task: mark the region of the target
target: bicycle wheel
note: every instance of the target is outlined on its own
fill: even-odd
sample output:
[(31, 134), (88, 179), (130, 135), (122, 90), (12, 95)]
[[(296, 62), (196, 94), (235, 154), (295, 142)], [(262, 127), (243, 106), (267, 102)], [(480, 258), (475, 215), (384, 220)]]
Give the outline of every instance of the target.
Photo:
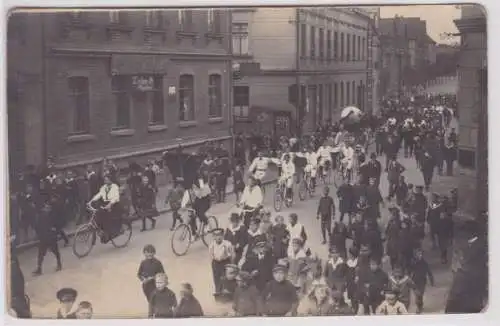
[(190, 227), (186, 224), (179, 224), (174, 231), (172, 235), (171, 242), (171, 246), (173, 253), (177, 256), (182, 256), (186, 254), (192, 242), (192, 236)]
[(90, 224), (84, 224), (79, 227), (75, 233), (73, 241), (73, 245), (72, 247), (74, 255), (78, 257), (78, 258), (82, 258), (88, 255), (92, 249), (96, 242), (96, 236), (97, 236), (95, 228)]
[(111, 241), (114, 247), (118, 248), (122, 248), (126, 246), (127, 246), (130, 241), (132, 234), (132, 228), (130, 223), (128, 222), (123, 222), (119, 233), (115, 238), (111, 239)]
[(207, 248), (212, 241), (213, 235), (212, 237), (212, 232), (213, 230), (218, 228), (218, 221), (215, 216), (208, 216), (207, 218), (207, 222), (203, 227), (201, 235), (202, 242), (204, 243)]
[(306, 197), (308, 189), (307, 184), (307, 180), (303, 179), (300, 183), (299, 185), (298, 194), (300, 200), (303, 201), (307, 198)]
[(277, 212), (281, 211), (283, 198), (282, 197), (281, 190), (278, 186), (278, 188), (276, 188), (274, 195), (274, 207), (276, 212)]

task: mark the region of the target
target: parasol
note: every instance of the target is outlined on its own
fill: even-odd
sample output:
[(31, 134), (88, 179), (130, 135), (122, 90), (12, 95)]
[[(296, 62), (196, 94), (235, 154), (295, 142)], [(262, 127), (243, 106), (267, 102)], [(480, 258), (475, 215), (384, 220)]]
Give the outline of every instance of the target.
[(341, 113), (341, 119), (340, 119), (345, 125), (345, 123), (350, 124), (355, 124), (360, 122), (363, 115), (363, 112), (358, 108), (353, 106), (349, 106), (345, 108), (344, 108)]

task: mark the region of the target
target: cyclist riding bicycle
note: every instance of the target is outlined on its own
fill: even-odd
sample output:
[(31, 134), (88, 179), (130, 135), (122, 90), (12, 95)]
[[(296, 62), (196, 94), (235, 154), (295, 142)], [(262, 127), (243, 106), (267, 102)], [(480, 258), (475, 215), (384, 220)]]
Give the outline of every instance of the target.
[(350, 180), (351, 174), (352, 176), (352, 171), (354, 156), (354, 150), (351, 145), (352, 144), (346, 143), (345, 143), (341, 146), (341, 150), (343, 158), (342, 157), (341, 163), (344, 170), (344, 176), (345, 176)]
[(99, 191), (91, 200), (87, 205), (93, 209), (97, 208), (95, 220), (99, 228), (104, 232), (104, 236), (101, 238), (101, 242), (105, 243), (112, 239), (119, 232), (121, 225), (121, 216), (122, 210), (120, 204), (120, 195), (119, 186), (112, 182), (110, 175), (104, 175), (104, 184)]
[(295, 155), (302, 157), (304, 157), (307, 161), (307, 163), (304, 169), (304, 172), (310, 176), (313, 190), (316, 184), (316, 177), (317, 173), (319, 156), (318, 153), (314, 152), (312, 147), (309, 147), (307, 151), (304, 153), (298, 153)]
[(292, 191), (293, 183), (293, 178), (295, 174), (295, 164), (291, 159), (289, 153), (285, 153), (283, 159), (281, 166), (281, 173), (279, 181), (277, 186), (284, 184), (286, 188), (285, 197), (287, 200), (291, 201), (293, 197), (293, 189)]
[(193, 184), (190, 189), (186, 189), (183, 197), (181, 203), (181, 208), (185, 209), (189, 205), (191, 205), (195, 212), (195, 216), (190, 216), (189, 224), (191, 228), (192, 233), (195, 234), (195, 239), (197, 236), (197, 231), (196, 218), (198, 218), (203, 225), (207, 223), (206, 213), (209, 209), (211, 204), (210, 193), (211, 195), (211, 190), (207, 178), (198, 177)]
[(246, 212), (243, 218), (244, 224), (248, 229), (250, 221), (253, 217), (257, 215), (259, 210), (263, 205), (263, 196), (261, 188), (259, 187), (255, 178), (251, 176), (249, 179), (249, 184), (245, 188), (242, 195), (238, 206), (242, 208)]
[(273, 158), (264, 157), (262, 151), (258, 151), (258, 156), (254, 159), (249, 168), (249, 171), (255, 179), (259, 185), (260, 187), (261, 185), (262, 180), (266, 174), (268, 167), (269, 163), (274, 162), (272, 163), (279, 164), (278, 160), (277, 160)]
[(327, 168), (325, 167), (331, 167), (332, 165), (332, 159), (331, 154), (337, 151), (336, 150), (325, 142), (322, 146), (320, 146), (317, 152), (317, 154), (319, 157), (319, 168), (322, 170), (323, 176), (327, 176)]

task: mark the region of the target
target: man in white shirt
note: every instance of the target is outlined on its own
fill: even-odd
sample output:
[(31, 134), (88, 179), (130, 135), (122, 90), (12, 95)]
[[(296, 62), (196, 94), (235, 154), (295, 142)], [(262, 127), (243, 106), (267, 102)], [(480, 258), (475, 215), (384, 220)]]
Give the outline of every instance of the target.
[(301, 153), (298, 153), (295, 155), (300, 156), (306, 158), (307, 162), (307, 163), (304, 169), (304, 172), (309, 173), (311, 178), (311, 182), (314, 190), (316, 183), (316, 179), (318, 164), (319, 155), (310, 148), (305, 154)]
[(408, 314), (407, 310), (404, 304), (397, 300), (397, 296), (395, 292), (391, 290), (387, 290), (385, 293), (385, 300), (377, 308), (375, 312), (376, 315), (397, 315)]
[(295, 174), (295, 164), (291, 161), (290, 156), (288, 153), (284, 155), (284, 160), (282, 164), (281, 174), (279, 182), (279, 184), (285, 184), (286, 190), (285, 199), (290, 200), (290, 202), (293, 197), (293, 192), (292, 188), (293, 184), (293, 178)]
[(317, 152), (317, 154), (319, 158), (319, 166), (321, 167), (323, 175), (326, 176), (327, 174), (327, 168), (324, 168), (328, 165), (330, 168), (332, 165), (332, 160), (331, 153), (335, 152), (335, 149), (330, 146), (325, 142), (322, 146), (320, 146)]
[(239, 205), (241, 207), (245, 210), (252, 211), (246, 213), (244, 217), (244, 224), (248, 229), (251, 218), (257, 214), (258, 210), (262, 207), (263, 201), (263, 196), (261, 188), (257, 185), (257, 181), (254, 177), (250, 177), (249, 183), (245, 188), (241, 197)]
[(232, 259), (234, 256), (234, 248), (231, 242), (224, 240), (224, 230), (220, 228), (212, 230), (212, 232), (214, 239), (209, 246), (209, 253), (212, 263), (211, 262), (212, 268), (214, 285), (215, 289), (215, 295), (220, 294), (222, 290), (222, 278), (225, 273), (225, 269), (226, 265), (230, 264)]
[(265, 175), (268, 168), (269, 163), (274, 163), (278, 165), (280, 164), (279, 160), (272, 158), (264, 157), (262, 152), (259, 152), (257, 157), (254, 159), (249, 168), (249, 171), (258, 182), (260, 186), (260, 184)]
[(91, 200), (88, 205), (93, 207), (94, 202), (100, 201), (98, 207), (101, 208), (96, 214), (96, 222), (100, 228), (105, 232), (105, 236), (101, 238), (102, 243), (109, 241), (118, 230), (121, 225), (120, 206), (119, 208), (120, 197), (120, 193), (118, 185), (112, 182), (110, 176), (106, 175), (104, 178), (104, 184), (99, 191)]
[(345, 172), (348, 178), (352, 175), (352, 171), (354, 156), (354, 150), (350, 144), (346, 144), (346, 145), (342, 150), (343, 157), (342, 161), (342, 165), (346, 168)]

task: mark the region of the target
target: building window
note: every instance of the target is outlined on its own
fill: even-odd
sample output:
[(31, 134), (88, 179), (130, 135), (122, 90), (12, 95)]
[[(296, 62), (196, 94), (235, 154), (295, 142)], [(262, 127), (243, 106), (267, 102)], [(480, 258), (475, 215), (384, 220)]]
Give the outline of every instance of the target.
[(352, 81), (352, 97), (351, 104), (355, 104), (356, 102), (356, 85), (355, 81)]
[(318, 36), (319, 38), (319, 59), (322, 60), (325, 58), (324, 49), (324, 30), (323, 28), (319, 28)]
[(333, 100), (334, 108), (337, 109), (339, 105), (338, 88), (338, 83), (334, 83), (334, 93), (333, 97), (334, 96)]
[(316, 36), (315, 27), (313, 26), (311, 26), (310, 31), (310, 55), (311, 59), (314, 59), (316, 55), (315, 50), (316, 43), (315, 40), (316, 40)]
[(160, 29), (163, 28), (163, 16), (161, 11), (157, 10), (147, 10), (145, 14), (146, 20), (146, 26), (152, 28)]
[(221, 20), (220, 11), (215, 9), (208, 9), (207, 15), (209, 31), (213, 33), (218, 34), (221, 32)]
[(116, 112), (115, 125), (114, 129), (129, 129), (131, 126), (131, 102), (132, 84), (130, 76), (121, 76), (117, 75), (112, 77), (112, 92), (114, 96), (115, 100), (115, 108)]
[(181, 31), (187, 32), (191, 32), (192, 30), (193, 25), (192, 14), (192, 10), (183, 9), (179, 9), (181, 10), (178, 10), (178, 23)]
[(307, 55), (307, 25), (305, 24), (301, 24), (300, 37), (300, 49), (301, 57), (306, 57)]
[(327, 105), (328, 119), (331, 119), (332, 117), (332, 105), (333, 107), (332, 89), (333, 85), (332, 84), (328, 84), (327, 87)]
[(209, 117), (222, 117), (222, 101), (221, 103), (222, 95), (222, 79), (221, 75), (217, 74), (211, 74), (209, 77), (209, 86), (208, 90), (209, 100)]
[(332, 58), (332, 32), (333, 31), (329, 30), (327, 32), (327, 51), (326, 58), (329, 62)]
[(352, 35), (352, 61), (356, 61), (357, 58), (356, 53), (356, 36), (354, 35)]
[(249, 55), (248, 31), (248, 24), (244, 23), (233, 23), (232, 28), (233, 55)]
[(179, 112), (180, 118), (179, 116), (180, 121), (195, 121), (195, 114), (194, 91), (194, 75), (181, 75), (179, 82)]
[(345, 105), (347, 106), (351, 104), (350, 101), (351, 103), (351, 96), (350, 92), (351, 88), (350, 86), (350, 82), (346, 82), (345, 86), (346, 90)]
[(340, 107), (344, 107), (344, 83), (342, 80), (340, 83)]
[(357, 60), (360, 61), (362, 60), (361, 54), (362, 48), (361, 37), (359, 36), (357, 36), (357, 45), (358, 43), (357, 48), (358, 48), (357, 55)]
[(346, 57), (346, 61), (350, 61), (351, 59), (351, 36), (350, 34), (346, 34), (347, 39), (346, 44), (346, 51), (347, 49)]
[(368, 48), (368, 44), (366, 42), (366, 38), (363, 37), (361, 43), (362, 44), (361, 47), (363, 50), (363, 55), (362, 53), (363, 60), (366, 60), (366, 53)]
[(163, 90), (163, 76), (150, 76), (149, 80), (153, 82), (148, 87), (148, 89), (143, 91), (146, 95), (149, 112), (149, 125), (164, 125), (165, 123), (164, 105)]
[(125, 18), (126, 12), (119, 10), (112, 10), (110, 11), (109, 12), (109, 20), (111, 24), (124, 24), (125, 22)]
[(249, 87), (247, 86), (233, 86), (233, 113), (236, 118), (241, 119), (248, 119), (249, 115)]
[(318, 85), (317, 102), (317, 111), (318, 109), (317, 115), (317, 119), (318, 117), (317, 123), (323, 123), (323, 110), (324, 102), (323, 85), (321, 84)]
[(340, 34), (340, 61), (342, 62), (344, 61), (344, 57), (345, 51), (344, 53), (345, 47), (345, 43), (344, 45), (345, 40), (344, 38), (344, 34), (342, 31)]
[(68, 79), (69, 93), (71, 101), (72, 115), (71, 134), (88, 134), (90, 131), (90, 118), (89, 95), (89, 81), (87, 77), (71, 77)]
[(339, 42), (338, 36), (338, 32), (336, 31), (334, 32), (333, 49), (333, 55), (334, 61), (338, 61), (338, 52), (339, 46), (338, 42)]

